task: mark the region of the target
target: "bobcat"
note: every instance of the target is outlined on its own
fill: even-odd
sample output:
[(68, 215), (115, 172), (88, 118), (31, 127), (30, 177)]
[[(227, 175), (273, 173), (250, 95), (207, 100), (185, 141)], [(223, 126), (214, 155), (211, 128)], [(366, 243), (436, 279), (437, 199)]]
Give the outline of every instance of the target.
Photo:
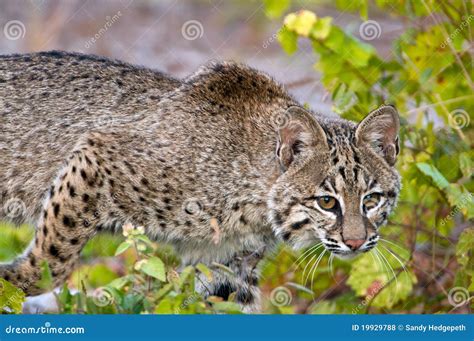
[(203, 289), (206, 295), (217, 295), (226, 298), (233, 292), (245, 311), (257, 311), (259, 306), (258, 273), (257, 263), (279, 239), (298, 249), (322, 241), (327, 250), (340, 257), (350, 257), (368, 251), (377, 244), (379, 229), (395, 206), (400, 187), (400, 178), (394, 166), (398, 152), (399, 117), (393, 106), (383, 106), (372, 112), (360, 124), (310, 113), (299, 104), (272, 78), (247, 66), (231, 62), (209, 63), (187, 78), (178, 80), (153, 70), (95, 56), (53, 51), (53, 52), (0, 56), (0, 209), (0, 219), (10, 219), (16, 223), (31, 222), (36, 226), (35, 238), (23, 255), (10, 264), (0, 264), (0, 276), (21, 288), (31, 296), (42, 291), (36, 284), (40, 276), (39, 264), (45, 260), (49, 263), (56, 286), (65, 281), (78, 260), (82, 247), (99, 231), (115, 231), (128, 223), (145, 228), (146, 234), (156, 241), (171, 243), (187, 264), (219, 262), (233, 268), (235, 276), (216, 273), (216, 278)]

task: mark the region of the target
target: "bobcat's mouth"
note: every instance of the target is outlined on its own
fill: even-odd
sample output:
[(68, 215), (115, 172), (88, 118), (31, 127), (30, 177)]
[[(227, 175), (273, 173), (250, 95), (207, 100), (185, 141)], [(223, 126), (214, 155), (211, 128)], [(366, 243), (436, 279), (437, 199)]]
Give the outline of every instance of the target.
[(343, 242), (330, 238), (322, 238), (321, 241), (326, 249), (337, 257), (343, 259), (350, 259), (356, 257), (356, 256), (370, 251), (376, 246), (379, 239), (379, 235), (374, 235), (364, 241), (361, 245), (356, 247), (350, 246)]

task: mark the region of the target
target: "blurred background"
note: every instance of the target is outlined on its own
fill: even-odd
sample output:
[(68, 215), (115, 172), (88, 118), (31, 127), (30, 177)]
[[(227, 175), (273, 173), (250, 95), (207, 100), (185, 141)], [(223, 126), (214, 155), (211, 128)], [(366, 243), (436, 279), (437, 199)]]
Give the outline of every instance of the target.
[[(20, 28), (21, 39), (0, 39), (0, 50), (3, 54), (57, 49), (102, 55), (161, 70), (179, 77), (183, 77), (195, 71), (198, 66), (212, 59), (240, 61), (267, 72), (281, 82), (287, 85), (298, 99), (309, 104), (316, 110), (331, 112), (329, 98), (325, 98), (318, 74), (310, 71), (315, 61), (309, 41), (303, 43), (295, 56), (290, 57), (283, 53), (276, 38), (276, 34), (281, 25), (281, 21), (268, 19), (264, 1), (233, 1), (215, 0), (189, 1), (167, 0), (108, 0), (104, 1), (48, 0), (29, 0), (1, 1), (0, 21), (3, 25), (12, 20), (19, 20), (25, 26)], [(294, 4), (295, 9), (308, 7), (317, 8), (319, 16), (331, 15), (337, 24), (358, 35), (358, 28), (362, 20), (357, 13), (337, 10), (331, 1), (299, 1)], [(391, 40), (403, 32), (404, 20), (392, 17), (378, 9), (373, 16), (384, 25), (384, 37), (374, 42), (382, 54), (389, 54)]]
[[(369, 111), (384, 103), (394, 103), (402, 114), (401, 156), (397, 166), (403, 177), (403, 188), (398, 209), (383, 232), (385, 240), (376, 254), (363, 255), (350, 263), (327, 258), (320, 250), (299, 254), (282, 247), (265, 260), (261, 285), (264, 296), (264, 313), (471, 313), (474, 287), (473, 177), (473, 134), (471, 122), (474, 99), (473, 42), (474, 16), (471, 1), (364, 1), (292, 1), (288, 0), (242, 1), (206, 0), (201, 1), (143, 0), (94, 1), (90, 0), (5, 0), (0, 2), (0, 54), (21, 53), (58, 49), (101, 55), (160, 70), (182, 78), (209, 60), (237, 60), (266, 72), (285, 85), (296, 98), (316, 111), (340, 116), (358, 121)], [(168, 248), (150, 243), (150, 250), (128, 248), (118, 256), (113, 256), (125, 237), (103, 235), (90, 242), (83, 253), (83, 264), (70, 279), (69, 286), (83, 291), (74, 295), (65, 288), (57, 299), (63, 312), (100, 313), (193, 313), (238, 312), (238, 307), (215, 299), (205, 300), (197, 296), (185, 276), (208, 272), (208, 268), (190, 269), (185, 275), (177, 273), (179, 258)], [(0, 260), (9, 260), (21, 252), (34, 233), (29, 225), (16, 230), (6, 222), (0, 225)], [(138, 259), (158, 257), (166, 266), (166, 279), (141, 273), (132, 267)]]

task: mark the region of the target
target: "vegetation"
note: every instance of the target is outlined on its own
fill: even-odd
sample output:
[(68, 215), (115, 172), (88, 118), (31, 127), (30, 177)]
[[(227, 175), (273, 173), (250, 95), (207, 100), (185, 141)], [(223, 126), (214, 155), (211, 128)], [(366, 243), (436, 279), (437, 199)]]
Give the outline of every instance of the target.
[[(322, 76), (321, 80), (332, 100), (334, 111), (345, 118), (358, 121), (368, 112), (385, 103), (394, 104), (402, 115), (401, 152), (397, 166), (403, 178), (403, 188), (398, 207), (382, 233), (384, 238), (376, 250), (347, 263), (328, 257), (320, 247), (298, 254), (283, 246), (264, 261), (261, 285), (264, 295), (264, 313), (431, 313), (470, 312), (474, 305), (474, 258), (473, 149), (474, 132), (470, 123), (474, 109), (474, 74), (472, 48), (473, 44), (474, 14), (471, 1), (375, 1), (379, 9), (404, 19), (409, 28), (393, 42), (392, 55), (384, 59), (370, 43), (384, 34), (384, 26), (368, 17), (368, 1), (336, 1), (340, 9), (358, 11), (363, 21), (355, 35), (336, 26), (332, 17), (321, 17), (307, 9), (290, 13), (291, 1), (265, 0), (266, 13), (274, 21), (286, 14), (277, 38), (285, 52), (291, 54), (297, 51), (299, 42), (310, 42), (315, 54), (315, 67)], [(150, 242), (140, 229), (128, 225), (124, 231), (125, 237), (100, 236), (89, 243), (83, 254), (83, 263), (57, 297), (62, 313), (239, 313), (239, 306), (232, 302), (223, 302), (217, 297), (203, 298), (193, 291), (197, 273), (212, 279), (211, 269), (201, 264), (195, 267), (186, 267), (178, 273), (179, 259), (170, 248)], [(32, 236), (31, 228), (14, 229), (4, 224), (0, 241), (0, 260), (10, 259), (20, 252)], [(2, 279), (0, 304), (7, 312), (18, 312), (24, 296)], [(219, 263), (210, 268), (232, 272)], [(48, 270), (44, 267), (44, 285), (48, 285)], [(76, 287), (80, 292), (72, 294), (67, 287)]]

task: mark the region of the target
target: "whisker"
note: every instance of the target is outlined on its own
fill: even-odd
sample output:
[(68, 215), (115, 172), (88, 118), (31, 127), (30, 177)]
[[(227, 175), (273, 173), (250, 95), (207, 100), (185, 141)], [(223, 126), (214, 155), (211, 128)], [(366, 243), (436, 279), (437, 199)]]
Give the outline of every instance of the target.
[[(297, 267), (303, 263), (305, 259), (307, 259), (309, 255), (310, 255), (315, 251), (320, 248), (323, 244), (322, 242), (319, 243), (311, 247), (307, 250), (295, 260), (291, 267), (292, 267), (296, 264), (296, 268)], [(299, 263), (297, 264), (295, 263)]]
[(314, 278), (315, 273), (319, 265), (319, 264), (323, 258), (323, 257), (326, 252), (326, 250), (324, 250), (319, 257), (315, 265), (314, 270), (312, 268), (311, 285), (311, 289), (313, 288)]
[(397, 274), (396, 275), (393, 269), (393, 268), (383, 253), (379, 251), (379, 253), (382, 258), (387, 264), (387, 265), (391, 271), (393, 275), (393, 279), (395, 280), (395, 285), (396, 291), (397, 293), (399, 288)]
[[(383, 262), (381, 257), (382, 255), (378, 249), (376, 248), (374, 248), (375, 254), (379, 260), (379, 264), (381, 264), (383, 268), (384, 274), (386, 274), (388, 279), (387, 280), (384, 284), (383, 282), (383, 288), (384, 288), (389, 285), (391, 279), (388, 277), (390, 277), (388, 268), (385, 264), (385, 262)], [(380, 290), (382, 290), (381, 288)]]
[(309, 261), (305, 266), (303, 270), (303, 278), (308, 266), (310, 265), (314, 258), (316, 258), (317, 254), (316, 255), (317, 250), (323, 245), (320, 245), (317, 247), (312, 248), (311, 252), (308, 253), (296, 266), (297, 268), (301, 266), (304, 261), (310, 257), (312, 257)]
[(380, 267), (380, 262), (378, 262), (374, 255), (374, 252), (370, 252), (371, 257), (373, 258), (374, 262), (377, 266), (377, 272), (383, 270)]
[[(314, 255), (309, 261), (304, 268), (302, 276), (304, 286), (306, 283), (306, 281), (304, 280), (307, 267), (311, 264), (316, 257), (318, 257), (318, 254), (314, 254)], [(310, 268), (311, 270), (311, 267)]]
[(332, 278), (335, 280), (335, 278), (333, 268), (333, 263), (334, 255), (332, 252), (329, 257), (329, 266)]
[(379, 240), (390, 244), (393, 245), (406, 252), (407, 250), (399, 245), (391, 241), (386, 239), (380, 238)]
[(297, 258), (293, 263), (292, 266), (296, 263), (303, 257), (307, 254), (309, 253), (317, 247), (323, 243), (321, 241), (320, 243), (313, 245), (307, 249), (300, 255)]
[(382, 273), (385, 277), (386, 274), (387, 278), (388, 278), (386, 283), (383, 283), (384, 286), (387, 285), (390, 280), (390, 276), (389, 271), (387, 267), (383, 261), (382, 260), (380, 255), (380, 251), (376, 248), (373, 250), (375, 251), (375, 255), (379, 261), (380, 266), (381, 264), (382, 270), (381, 268)]
[(386, 250), (396, 259), (403, 269), (408, 276), (408, 272), (406, 268), (406, 267), (397, 255), (388, 248), (382, 245), (381, 246)]

